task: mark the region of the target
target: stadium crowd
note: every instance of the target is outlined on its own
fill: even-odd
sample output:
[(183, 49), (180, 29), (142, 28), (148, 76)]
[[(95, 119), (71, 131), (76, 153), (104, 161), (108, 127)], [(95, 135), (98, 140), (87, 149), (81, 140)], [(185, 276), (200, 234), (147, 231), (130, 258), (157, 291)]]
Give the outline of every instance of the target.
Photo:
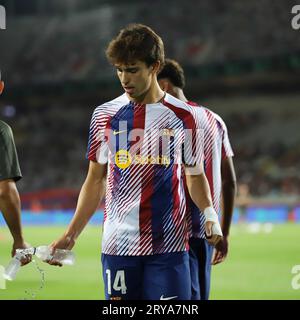
[[(167, 56), (180, 61), (184, 66), (194, 68), (215, 63), (220, 64), (230, 61), (241, 60), (299, 52), (300, 46), (296, 32), (286, 32), (292, 27), (286, 21), (290, 20), (291, 1), (250, 1), (246, 6), (238, 0), (198, 1), (181, 2), (179, 7), (169, 0), (162, 2), (152, 1), (150, 12), (147, 1), (135, 1), (118, 5), (95, 2), (95, 7), (80, 11), (64, 12), (64, 14), (50, 14), (10, 17), (10, 26), (5, 32), (1, 32), (1, 42), (5, 43), (5, 49), (0, 51), (2, 77), (9, 75), (7, 86), (12, 89), (26, 86), (26, 98), (6, 99), (5, 95), (0, 102), (1, 117), (13, 127), (24, 178), (20, 181), (19, 190), (25, 192), (55, 188), (79, 188), (84, 178), (83, 173), (87, 164), (85, 157), (89, 121), (96, 103), (101, 104), (101, 92), (94, 92), (93, 103), (79, 101), (65, 101), (63, 97), (48, 100), (35, 93), (35, 88), (40, 85), (64, 86), (68, 81), (76, 81), (92, 83), (98, 80), (108, 83), (115, 76), (105, 58), (104, 49), (109, 39), (123, 26), (132, 21), (142, 22), (150, 26), (155, 25), (155, 29), (162, 37), (165, 43)], [(235, 154), (235, 161), (238, 181), (249, 186), (251, 195), (256, 196), (300, 195), (299, 161), (300, 151), (300, 139), (295, 122), (300, 113), (296, 108), (284, 116), (272, 112), (270, 106), (266, 107), (262, 104), (260, 109), (231, 111), (225, 106), (231, 104), (230, 98), (225, 98), (222, 109), (217, 111), (226, 121)], [(190, 97), (201, 102), (201, 97)], [(214, 103), (208, 106), (214, 111)]]
[(11, 74), (11, 84), (20, 85), (26, 77), (27, 83), (55, 83), (69, 80), (95, 79), (113, 77), (111, 70), (106, 61), (103, 49), (119, 28), (133, 21), (140, 21), (141, 16), (144, 23), (150, 26), (155, 25), (155, 29), (161, 34), (164, 40), (167, 55), (189, 66), (199, 66), (205, 64), (223, 63), (227, 61), (245, 60), (254, 58), (280, 55), (289, 52), (300, 52), (300, 43), (297, 37), (297, 33), (289, 32), (290, 8), (287, 1), (250, 1), (246, 6), (240, 1), (195, 1), (181, 2), (177, 5), (170, 1), (158, 2), (152, 2), (150, 12), (148, 8), (148, 2), (143, 1), (113, 5), (100, 4), (95, 8), (70, 14), (58, 15), (39, 15), (16, 18), (6, 32), (1, 33), (1, 42), (5, 43), (5, 50), (0, 50), (0, 60), (3, 64), (5, 73)]
[[(24, 178), (19, 183), (19, 191), (24, 192), (58, 188), (71, 188), (78, 189), (84, 179), (83, 173), (87, 165), (85, 157), (88, 135), (88, 128), (94, 105), (87, 106), (76, 102), (43, 102), (40, 97), (39, 100), (30, 99), (27, 103), (23, 101), (13, 106), (5, 106), (0, 103), (1, 118), (13, 126), (15, 137)], [(238, 181), (249, 186), (250, 194), (257, 197), (296, 196), (300, 196), (300, 167), (299, 163), (300, 153), (300, 138), (297, 134), (296, 120), (300, 117), (299, 110), (286, 117), (294, 117), (294, 123), (289, 119), (282, 118), (282, 114), (274, 114), (267, 108), (261, 106), (261, 110), (238, 112), (231, 110), (227, 111), (227, 105), (231, 105), (231, 99), (224, 99), (222, 111), (217, 110), (223, 117), (228, 127), (230, 137), (235, 154), (235, 163)], [(286, 134), (277, 134), (279, 121)], [(270, 136), (276, 137), (275, 141), (266, 139)], [(285, 130), (284, 123), (288, 126)]]

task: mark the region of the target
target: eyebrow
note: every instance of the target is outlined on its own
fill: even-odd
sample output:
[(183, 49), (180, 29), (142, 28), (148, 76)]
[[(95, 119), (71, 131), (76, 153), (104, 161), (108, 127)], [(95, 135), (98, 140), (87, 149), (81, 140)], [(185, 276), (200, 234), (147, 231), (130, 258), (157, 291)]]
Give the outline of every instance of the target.
[(119, 66), (115, 66), (116, 68), (122, 70), (127, 71), (131, 71), (135, 69), (138, 69), (140, 67), (138, 66), (132, 66), (123, 68)]

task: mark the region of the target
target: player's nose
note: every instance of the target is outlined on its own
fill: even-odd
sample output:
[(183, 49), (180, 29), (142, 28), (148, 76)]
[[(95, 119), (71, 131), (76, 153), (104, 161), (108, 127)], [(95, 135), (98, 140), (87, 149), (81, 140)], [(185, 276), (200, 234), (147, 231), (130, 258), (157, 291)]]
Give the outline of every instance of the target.
[(130, 81), (130, 78), (128, 74), (124, 72), (123, 72), (121, 76), (121, 82), (123, 86), (128, 86)]

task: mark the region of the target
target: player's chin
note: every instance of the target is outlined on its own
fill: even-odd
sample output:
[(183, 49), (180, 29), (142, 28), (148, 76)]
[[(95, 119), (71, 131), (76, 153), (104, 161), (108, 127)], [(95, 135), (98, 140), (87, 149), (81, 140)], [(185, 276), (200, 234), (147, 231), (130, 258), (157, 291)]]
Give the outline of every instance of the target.
[(129, 98), (134, 99), (138, 98), (138, 95), (133, 92), (129, 93), (127, 91), (127, 96), (128, 94)]

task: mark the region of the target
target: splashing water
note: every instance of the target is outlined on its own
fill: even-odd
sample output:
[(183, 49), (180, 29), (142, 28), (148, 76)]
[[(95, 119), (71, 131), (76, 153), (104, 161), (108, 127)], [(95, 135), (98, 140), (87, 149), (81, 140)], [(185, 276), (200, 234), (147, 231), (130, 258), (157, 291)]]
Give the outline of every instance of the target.
[(33, 263), (35, 264), (36, 268), (39, 273), (41, 278), (40, 279), (40, 283), (39, 287), (35, 290), (34, 291), (30, 290), (25, 290), (25, 293), (26, 297), (20, 300), (35, 300), (38, 293), (40, 293), (43, 288), (44, 288), (45, 284), (45, 271), (39, 267), (38, 263), (33, 259), (32, 262)]

